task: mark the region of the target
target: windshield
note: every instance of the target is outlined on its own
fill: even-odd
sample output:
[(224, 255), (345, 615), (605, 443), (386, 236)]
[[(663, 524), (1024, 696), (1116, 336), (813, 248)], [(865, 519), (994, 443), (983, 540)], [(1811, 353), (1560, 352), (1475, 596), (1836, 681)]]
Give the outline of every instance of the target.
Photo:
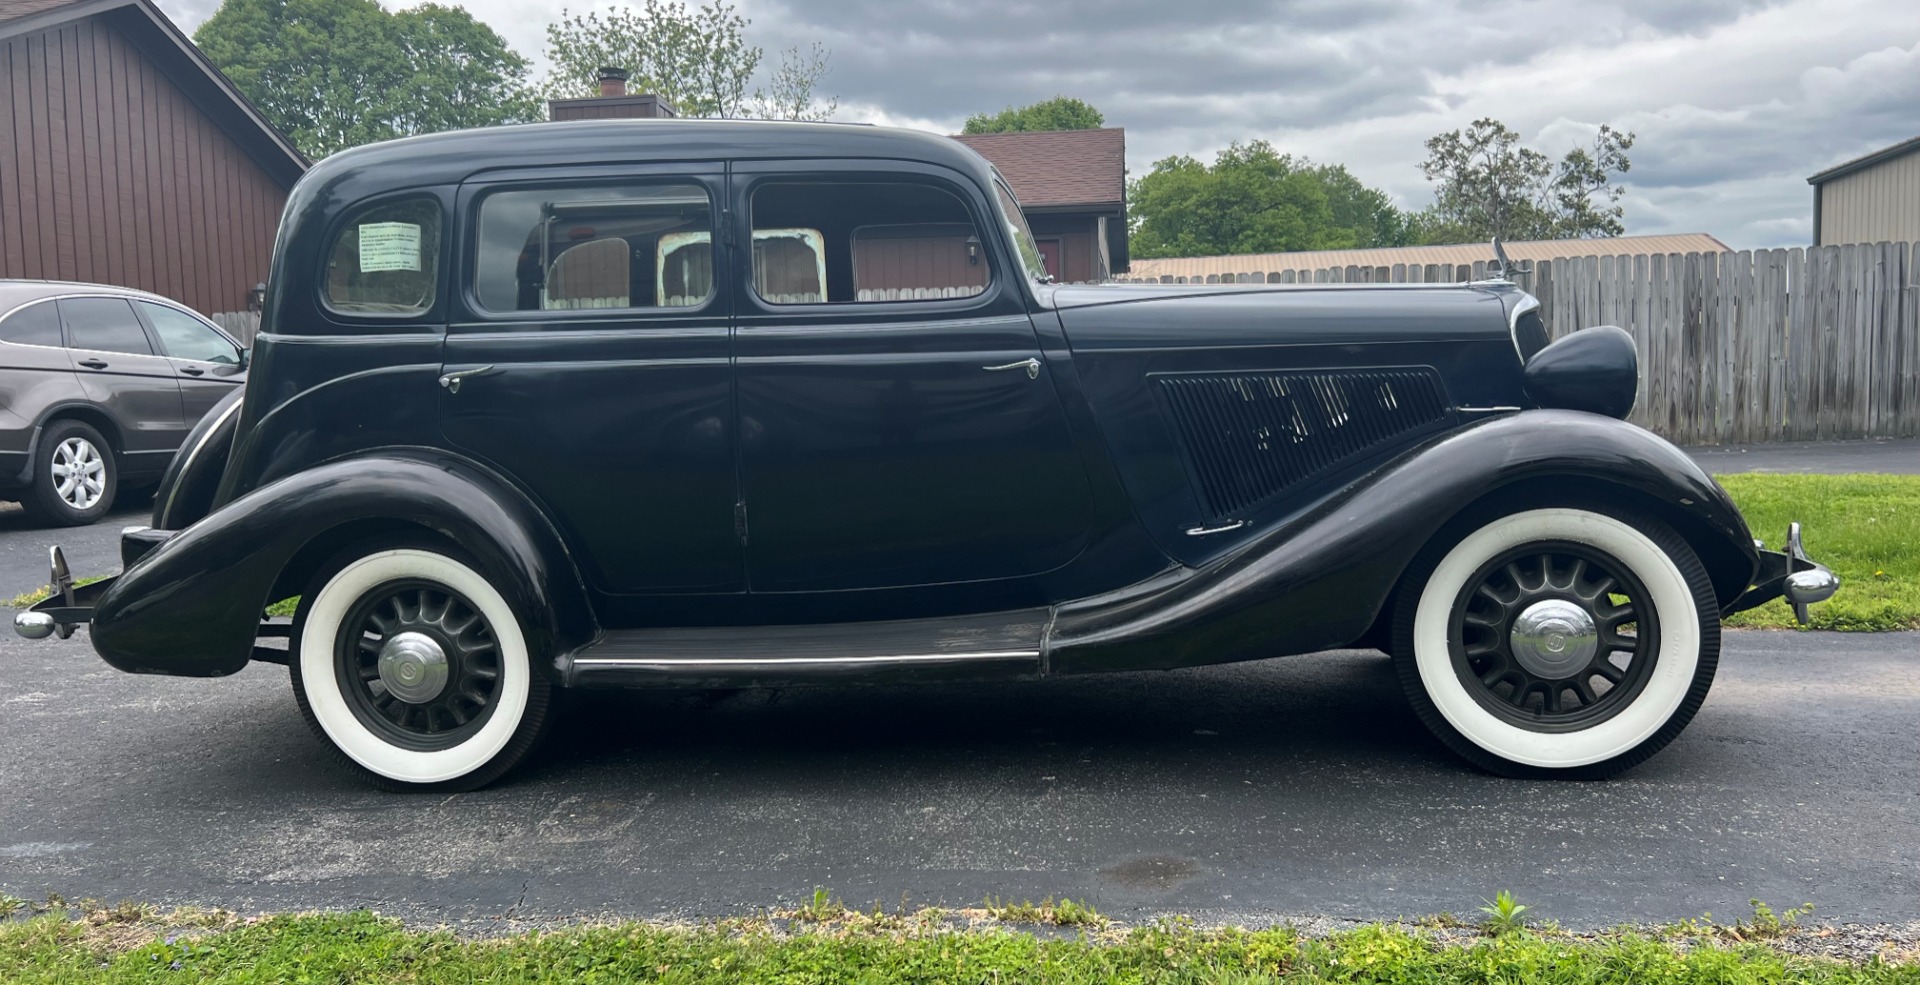
[(1030, 278), (1043, 283), (1051, 281), (1051, 276), (1046, 269), (1044, 261), (1019, 204), (1003, 182), (996, 180), (995, 187), (998, 201), (1016, 245), (1023, 265)]

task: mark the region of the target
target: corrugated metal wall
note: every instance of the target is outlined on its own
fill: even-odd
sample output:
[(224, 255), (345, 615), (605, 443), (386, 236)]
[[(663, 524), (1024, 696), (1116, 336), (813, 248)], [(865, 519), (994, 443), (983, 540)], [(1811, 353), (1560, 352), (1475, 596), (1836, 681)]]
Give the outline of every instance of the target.
[(1907, 154), (1825, 182), (1821, 186), (1819, 243), (1833, 245), (1856, 243), (1920, 241), (1920, 152)]
[(250, 287), (266, 278), (285, 191), (134, 46), (97, 16), (0, 43), (0, 277), (63, 279), (131, 286), (168, 296), (208, 314), (246, 310)]

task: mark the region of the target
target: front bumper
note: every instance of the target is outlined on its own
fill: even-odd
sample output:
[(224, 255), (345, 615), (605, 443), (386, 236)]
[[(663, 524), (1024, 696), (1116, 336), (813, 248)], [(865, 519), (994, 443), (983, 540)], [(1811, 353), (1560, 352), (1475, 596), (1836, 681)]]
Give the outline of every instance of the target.
[(1841, 581), (1828, 568), (1810, 559), (1804, 551), (1799, 522), (1790, 523), (1785, 551), (1759, 550), (1760, 567), (1750, 588), (1722, 610), (1724, 615), (1753, 608), (1783, 596), (1794, 610), (1797, 621), (1803, 625), (1809, 622), (1808, 606), (1829, 599), (1838, 589)]
[[(14, 626), (20, 636), (34, 640), (56, 635), (63, 639), (68, 638), (79, 624), (90, 622), (97, 602), (119, 578), (115, 575), (83, 585), (75, 585), (69, 566), (61, 549), (56, 545), (50, 549), (50, 597), (15, 615)], [(175, 533), (139, 526), (122, 529), (120, 550), (123, 572)]]

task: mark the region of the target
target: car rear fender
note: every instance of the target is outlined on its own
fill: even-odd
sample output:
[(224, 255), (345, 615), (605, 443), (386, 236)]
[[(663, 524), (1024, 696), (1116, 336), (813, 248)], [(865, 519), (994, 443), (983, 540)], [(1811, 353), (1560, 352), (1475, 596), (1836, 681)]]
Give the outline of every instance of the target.
[(580, 577), (551, 522), (524, 494), (483, 466), (453, 454), (422, 449), (387, 449), (319, 465), (262, 487), (230, 503), (159, 544), (130, 566), (99, 600), (92, 619), (92, 645), (109, 664), (129, 672), (218, 677), (238, 671), (250, 660), (264, 607), (281, 595), (301, 591), (306, 576), (331, 554), (370, 532), (428, 531), (464, 549), (523, 618), (531, 652), (558, 654), (589, 642), (598, 632)]
[(1414, 556), (1465, 512), (1488, 506), (1517, 511), (1553, 502), (1624, 506), (1657, 515), (1685, 537), (1707, 567), (1724, 607), (1749, 587), (1759, 560), (1746, 524), (1727, 494), (1682, 451), (1648, 431), (1613, 419), (1577, 411), (1535, 410), (1505, 416), (1449, 433), (1411, 449), (1359, 481), (1284, 520), (1239, 551), (1203, 568), (1171, 570), (1154, 583), (1062, 606), (1049, 642), (1048, 667), (1063, 672), (1183, 666), (1343, 647), (1365, 639)]

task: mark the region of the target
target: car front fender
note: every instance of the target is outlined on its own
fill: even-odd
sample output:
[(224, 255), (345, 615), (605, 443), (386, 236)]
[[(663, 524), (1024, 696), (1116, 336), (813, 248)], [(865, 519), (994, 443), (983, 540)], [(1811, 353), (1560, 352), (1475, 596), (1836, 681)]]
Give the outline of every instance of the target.
[(131, 565), (99, 600), (92, 618), (92, 646), (109, 664), (128, 672), (217, 677), (239, 671), (251, 658), (264, 607), (278, 594), (303, 588), (299, 584), (274, 590), (294, 560), (343, 548), (371, 523), (432, 531), (461, 546), (521, 616), (532, 653), (565, 653), (591, 640), (598, 632), (582, 582), (554, 526), (522, 493), (484, 467), (458, 456), (424, 449), (388, 449), (312, 467), (252, 491), (165, 540)]
[(1510, 505), (1515, 510), (1556, 503), (1610, 504), (1655, 514), (1685, 537), (1704, 563), (1725, 608), (1749, 588), (1760, 560), (1744, 520), (1724, 490), (1681, 450), (1648, 431), (1607, 417), (1576, 411), (1538, 410), (1517, 413), (1462, 428), (1415, 447), (1347, 487), (1278, 524), (1241, 549), (1203, 568), (1172, 570), (1154, 582), (1061, 607), (1049, 644), (1049, 668), (1064, 672), (1177, 666), (1314, 651), (1354, 644), (1376, 623), (1413, 558), (1463, 512), (1480, 504)]

